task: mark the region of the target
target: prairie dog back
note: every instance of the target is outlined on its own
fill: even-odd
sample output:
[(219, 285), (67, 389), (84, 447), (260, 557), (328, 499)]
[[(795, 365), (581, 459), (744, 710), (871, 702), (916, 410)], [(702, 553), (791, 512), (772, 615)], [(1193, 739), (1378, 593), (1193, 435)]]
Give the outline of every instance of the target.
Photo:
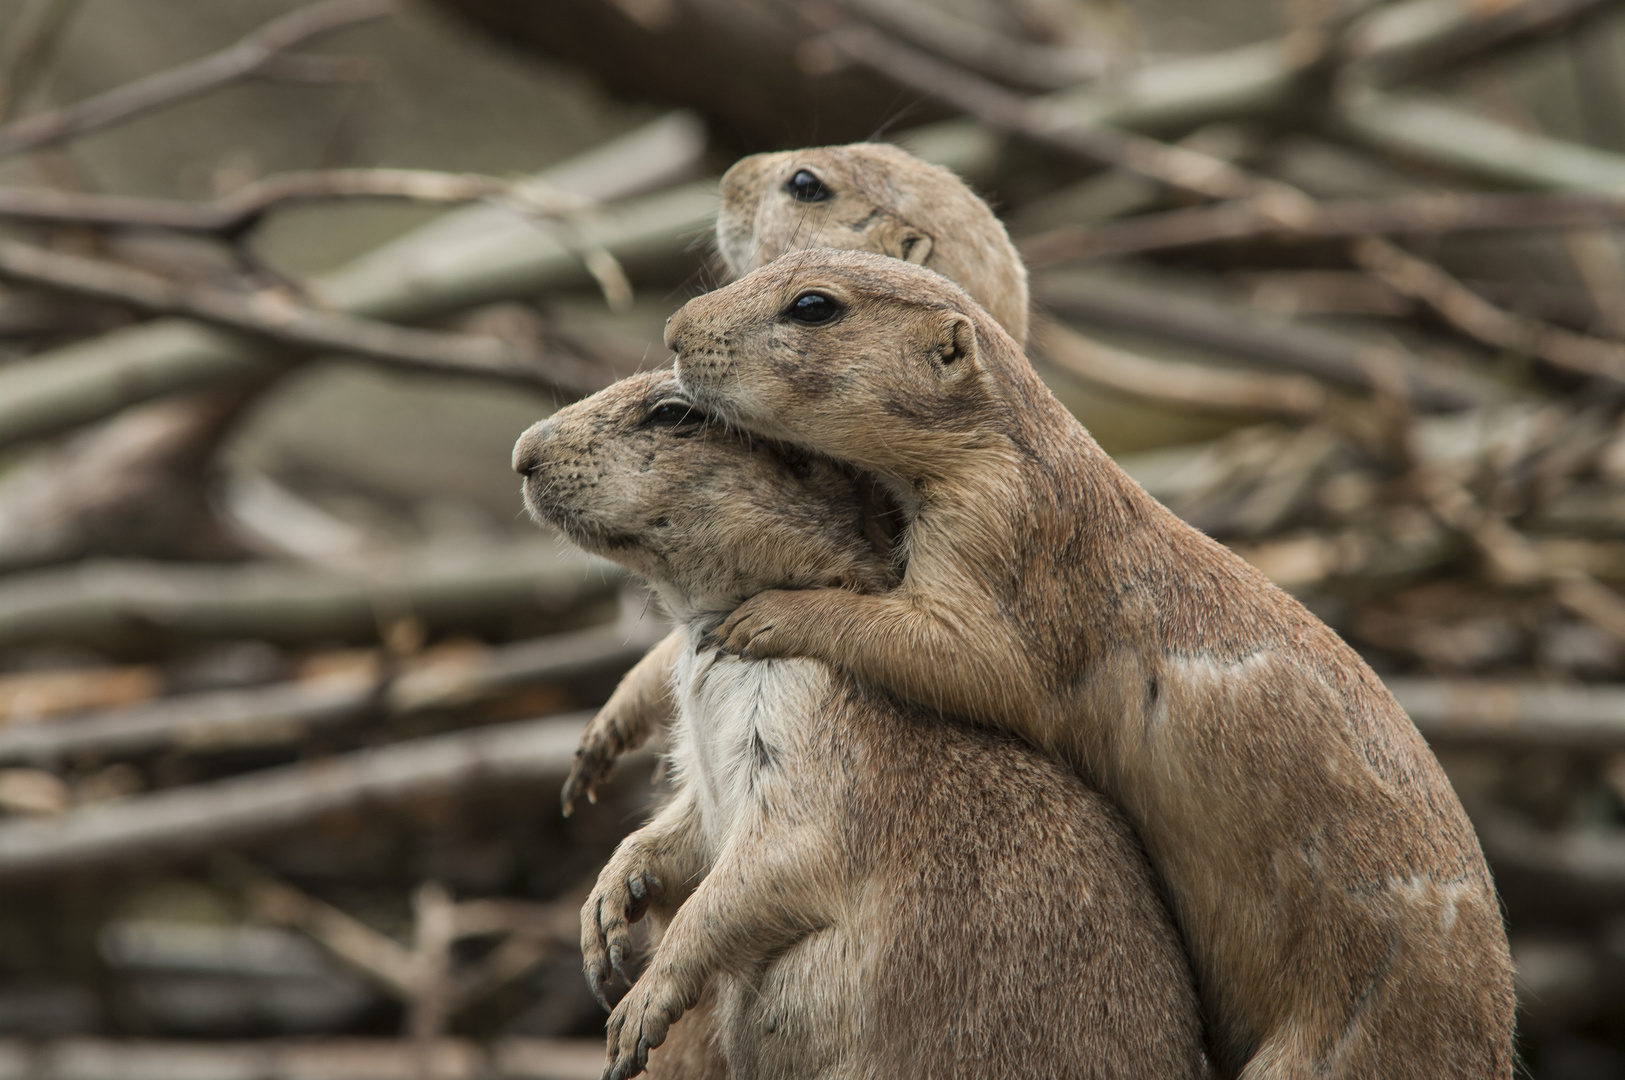
[(686, 629), (676, 668), (680, 715), (673, 739), (678, 793), (653, 821), (619, 848), (584, 910), (584, 945), (591, 979), (624, 965), (631, 922), (652, 902), (672, 911), (666, 932), (642, 976), (610, 1018), (612, 1076), (631, 1076), (681, 1013), (712, 988), (717, 1036), (731, 1075), (773, 1077), (1198, 1077), (1209, 1076), (1192, 976), (1143, 854), (1121, 815), (1068, 771), (1018, 742), (894, 703), (816, 661), (757, 662), (719, 655), (702, 638), (742, 597), (784, 582), (873, 593), (895, 583), (885, 532), (873, 530), (873, 494), (826, 459), (735, 436), (691, 410), (669, 374), (630, 378), (527, 431), (514, 452), (531, 510), (581, 544), (646, 576)]

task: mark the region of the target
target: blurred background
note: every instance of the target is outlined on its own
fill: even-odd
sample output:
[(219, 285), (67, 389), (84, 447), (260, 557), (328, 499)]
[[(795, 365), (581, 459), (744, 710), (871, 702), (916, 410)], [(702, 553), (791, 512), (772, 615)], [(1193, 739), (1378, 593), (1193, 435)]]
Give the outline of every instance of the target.
[(1035, 362), (1058, 395), (1146, 488), (1299, 596), (1368, 657), (1433, 744), (1479, 828), (1506, 905), (1520, 978), (1522, 1052), (1539, 1080), (1625, 1076), (1625, 123), (1625, 10), (1603, 0), (401, 0), (0, 0), (0, 1078), (596, 1077), (603, 1017), (580, 978), (576, 910), (604, 857), (655, 798), (652, 753), (629, 758), (603, 800), (562, 818), (556, 800), (581, 724), (664, 626), (637, 585), (528, 524), (508, 462), (516, 435), (565, 401), (668, 358), (659, 340), (666, 315), (719, 280), (708, 242), (720, 172), (745, 152), (881, 137), (958, 171), (995, 204), (1034, 270)]

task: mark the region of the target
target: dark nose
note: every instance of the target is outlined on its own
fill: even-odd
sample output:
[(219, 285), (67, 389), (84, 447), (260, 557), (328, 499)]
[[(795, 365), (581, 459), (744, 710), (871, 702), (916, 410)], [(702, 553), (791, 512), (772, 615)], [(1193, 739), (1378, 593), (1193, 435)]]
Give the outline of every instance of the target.
[(526, 430), (517, 441), (513, 450), (512, 465), (515, 472), (528, 478), (542, 463), (545, 445), (552, 434), (549, 421), (541, 421)]

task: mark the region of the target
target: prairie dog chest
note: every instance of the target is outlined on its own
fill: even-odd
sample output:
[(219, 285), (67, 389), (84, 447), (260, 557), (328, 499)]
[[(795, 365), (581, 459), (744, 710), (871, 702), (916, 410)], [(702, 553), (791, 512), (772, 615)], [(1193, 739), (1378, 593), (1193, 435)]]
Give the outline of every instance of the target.
[(674, 683), (678, 717), (673, 733), (672, 758), (674, 776), (680, 785), (692, 789), (697, 796), (707, 841), (714, 855), (738, 820), (805, 754), (809, 737), (825, 705), (832, 679), (827, 668), (813, 660), (745, 660), (694, 647), (699, 633), (690, 632), (690, 644), (674, 667)]

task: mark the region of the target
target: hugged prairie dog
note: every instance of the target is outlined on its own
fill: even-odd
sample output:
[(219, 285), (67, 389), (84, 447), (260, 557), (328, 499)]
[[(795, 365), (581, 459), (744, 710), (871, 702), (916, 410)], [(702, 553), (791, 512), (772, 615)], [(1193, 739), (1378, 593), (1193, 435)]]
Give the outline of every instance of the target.
[(595, 989), (627, 960), (630, 924), (652, 903), (669, 921), (647, 968), (609, 1019), (610, 1077), (628, 1077), (709, 986), (715, 994), (711, 1020), (729, 1075), (740, 1077), (1193, 1078), (1208, 1075), (1195, 989), (1179, 942), (1138, 843), (1120, 813), (1072, 773), (1011, 738), (950, 723), (872, 692), (815, 660), (751, 661), (718, 654), (703, 636), (744, 598), (770, 587), (884, 589), (896, 581), (891, 562), (865, 531), (872, 508), (846, 473), (822, 459), (743, 438), (707, 420), (680, 394), (670, 372), (627, 379), (531, 428), (514, 449), (529, 509), (582, 546), (647, 577), (681, 627), (672, 756), (675, 797), (617, 849), (583, 910), (583, 951)]
[(1335, 633), (1238, 557), (1174, 516), (1123, 473), (1045, 388), (1012, 340), (951, 281), (918, 267), (860, 252), (794, 252), (729, 286), (691, 301), (667, 323), (679, 381), (698, 405), (737, 427), (835, 457), (880, 479), (909, 509), (905, 575), (897, 590), (869, 596), (834, 588), (766, 591), (743, 604), (716, 631), (725, 648), (751, 657), (813, 657), (913, 702), (1016, 732), (1091, 778), (1128, 813), (1163, 880), (1192, 958), (1220, 1070), (1252, 1080), (1287, 1077), (1511, 1077), (1514, 997), (1508, 948), (1493, 886), (1469, 820), (1420, 735), (1369, 667)]
[[(737, 162), (723, 177), (715, 242), (728, 270), (735, 278), (792, 249), (823, 247), (871, 251), (923, 265), (957, 282), (994, 317), (1017, 343), (1024, 344), (1028, 330), (1029, 300), (1026, 268), (992, 208), (949, 170), (924, 162), (894, 145), (863, 143), (752, 155)], [(634, 667), (583, 733), (576, 764), (564, 788), (563, 802), (567, 815), (581, 795), (591, 798), (619, 755), (641, 744), (670, 718), (670, 672), (684, 642), (674, 632)]]

